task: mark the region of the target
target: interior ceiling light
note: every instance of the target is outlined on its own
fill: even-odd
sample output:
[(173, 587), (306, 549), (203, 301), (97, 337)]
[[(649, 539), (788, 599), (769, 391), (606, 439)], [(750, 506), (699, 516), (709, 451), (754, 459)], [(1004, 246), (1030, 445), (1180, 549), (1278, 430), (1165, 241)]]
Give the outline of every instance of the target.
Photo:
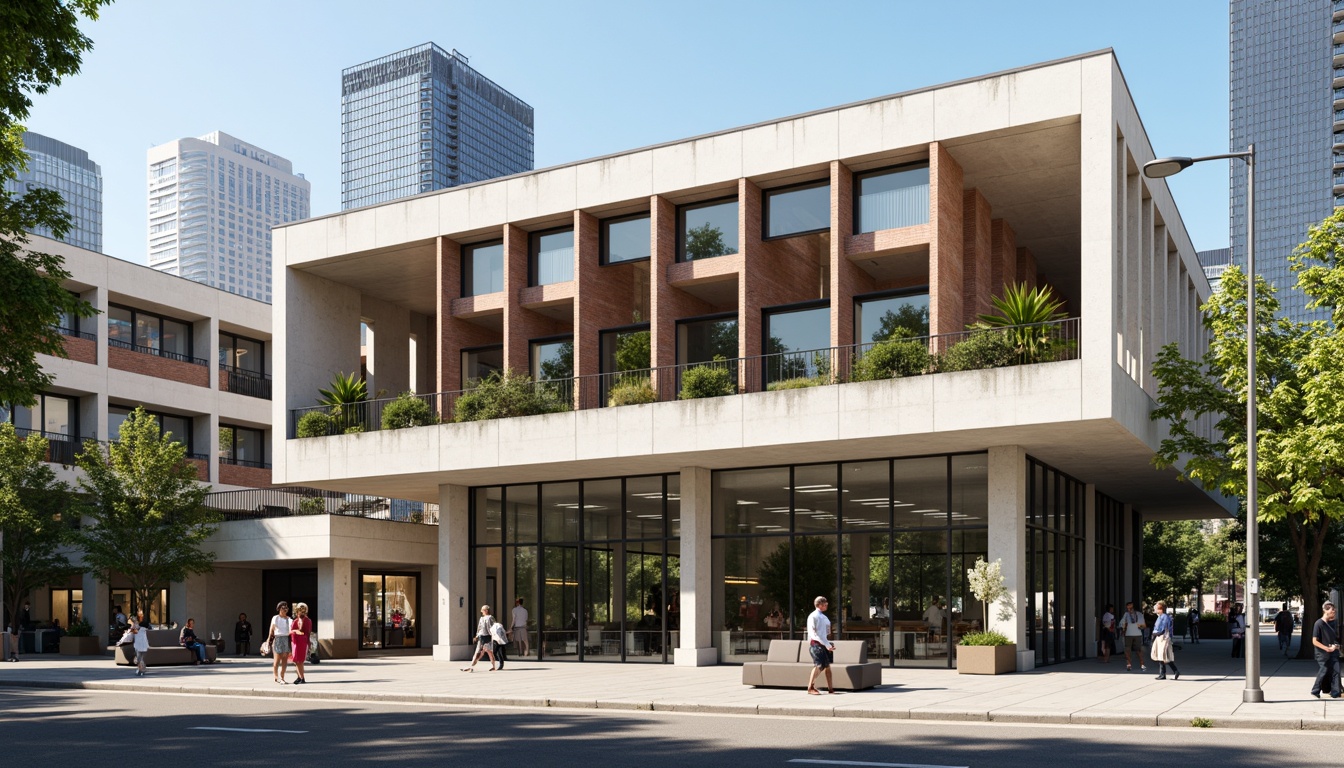
[(757, 505), (760, 503), (756, 501), (746, 500), (742, 500), (740, 499), (736, 501), (737, 506), (742, 506)]
[(857, 503), (864, 503), (875, 502), (886, 503), (891, 500), (887, 498), (869, 498), (867, 499), (851, 499), (852, 502)]
[(784, 490), (793, 490), (816, 489), (830, 489), (835, 487), (829, 484), (815, 484), (811, 485), (801, 485), (790, 487), (783, 487)]

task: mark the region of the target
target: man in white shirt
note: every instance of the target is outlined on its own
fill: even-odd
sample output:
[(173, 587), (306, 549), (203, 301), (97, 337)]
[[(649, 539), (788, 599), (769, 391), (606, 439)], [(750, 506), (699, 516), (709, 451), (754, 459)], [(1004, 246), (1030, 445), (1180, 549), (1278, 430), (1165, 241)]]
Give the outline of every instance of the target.
[(1145, 626), (1144, 618), (1141, 612), (1135, 610), (1133, 602), (1127, 602), (1125, 612), (1120, 621), (1120, 628), (1123, 634), (1124, 652), (1128, 671), (1132, 670), (1132, 654), (1138, 657), (1142, 671), (1146, 672), (1143, 654), (1143, 630)]
[(528, 617), (528, 612), (523, 606), (523, 599), (520, 597), (515, 599), (515, 605), (512, 610), (510, 626), (511, 630), (511, 637), (519, 651), (520, 656), (528, 656), (529, 648), (529, 639), (527, 627)]
[(939, 600), (934, 599), (926, 611), (923, 617), (930, 630), (935, 633), (943, 633), (945, 614)]
[(807, 693), (811, 695), (821, 694), (815, 687), (815, 680), (818, 673), (824, 671), (829, 693), (834, 694), (831, 666), (834, 643), (829, 640), (831, 623), (825, 612), (828, 606), (828, 599), (823, 596), (817, 596), (814, 601), (815, 610), (807, 617), (807, 637), (814, 666), (809, 677)]

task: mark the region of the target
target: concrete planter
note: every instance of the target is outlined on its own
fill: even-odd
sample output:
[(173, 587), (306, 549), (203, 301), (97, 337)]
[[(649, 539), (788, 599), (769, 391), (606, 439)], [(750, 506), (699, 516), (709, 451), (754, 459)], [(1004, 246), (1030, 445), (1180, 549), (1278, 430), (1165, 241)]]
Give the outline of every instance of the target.
[(999, 646), (956, 646), (958, 674), (995, 675), (1016, 672), (1016, 644)]
[(72, 637), (66, 636), (60, 638), (59, 651), (61, 655), (84, 656), (90, 656), (105, 655), (105, 650), (99, 637)]

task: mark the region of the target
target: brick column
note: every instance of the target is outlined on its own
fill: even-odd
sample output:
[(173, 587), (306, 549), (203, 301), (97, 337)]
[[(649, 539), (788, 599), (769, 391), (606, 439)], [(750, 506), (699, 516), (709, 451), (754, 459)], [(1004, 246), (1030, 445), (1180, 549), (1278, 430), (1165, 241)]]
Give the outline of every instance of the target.
[(849, 345), (855, 342), (853, 298), (866, 276), (861, 269), (845, 256), (845, 242), (853, 235), (853, 175), (850, 169), (839, 161), (833, 161), (830, 166), (830, 183), (831, 189), (829, 251), (830, 263), (829, 271), (830, 287), (830, 342), (833, 347)]
[[(744, 358), (762, 355), (762, 332), (763, 320), (761, 308), (770, 303), (765, 272), (776, 265), (766, 263), (761, 240), (762, 217), (760, 188), (743, 177), (738, 184), (739, 236), (742, 269), (738, 276), (738, 356)], [(741, 391), (749, 392), (759, 391), (762, 387), (760, 376), (746, 364), (741, 364), (737, 382)]]
[(1037, 267), (1035, 257), (1027, 247), (1016, 248), (1016, 281), (1026, 284), (1028, 288), (1035, 288), (1038, 284)]
[(520, 306), (520, 292), (528, 286), (528, 252), (529, 242), (528, 233), (510, 223), (504, 226), (504, 282), (505, 303), (503, 332), (504, 338), (504, 359), (506, 368), (519, 373), (530, 373), (530, 356), (528, 323), (524, 313), (530, 314)]
[(963, 192), (963, 245), (964, 255), (963, 292), (963, 326), (978, 322), (980, 314), (989, 314), (992, 308), (990, 297), (994, 292), (991, 282), (992, 276), (992, 237), (991, 210), (988, 202), (976, 188)]
[(1015, 233), (1011, 225), (1000, 218), (992, 221), (992, 248), (991, 295), (1001, 297), (1004, 288), (1017, 282), (1017, 270)]
[(962, 306), (963, 272), (962, 230), (963, 176), (961, 167), (942, 144), (936, 142), (929, 144), (930, 164), (930, 223), (933, 228), (930, 245), (929, 263), (930, 281), (930, 333), (945, 334), (963, 330), (961, 323), (963, 316)]

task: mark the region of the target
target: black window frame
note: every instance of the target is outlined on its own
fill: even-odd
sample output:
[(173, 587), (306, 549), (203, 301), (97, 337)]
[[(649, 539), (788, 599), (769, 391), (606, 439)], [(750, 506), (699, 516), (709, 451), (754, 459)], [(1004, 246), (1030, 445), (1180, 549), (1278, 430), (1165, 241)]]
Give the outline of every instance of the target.
[[(144, 354), (148, 354), (200, 365), (208, 365), (208, 362), (196, 357), (195, 350), (195, 322), (144, 310), (121, 304), (109, 303), (109, 310), (115, 308), (131, 313), (130, 326), (133, 340), (141, 316), (152, 318), (158, 321), (160, 341), (163, 337), (163, 324), (165, 320), (185, 325), (189, 331), (186, 337), (188, 351), (185, 355), (163, 349), (161, 344), (159, 350), (139, 345), (132, 341), (128, 343), (123, 341), (113, 339), (109, 332), (108, 345)], [(107, 319), (110, 321), (110, 311)]]
[[(220, 431), (229, 430), (233, 433), (227, 456), (223, 455), (223, 448), (217, 445), (217, 450), (221, 452), (219, 463), (224, 464), (254, 467), (262, 469), (272, 469), (272, 464), (266, 460), (268, 452), (267, 447), (266, 430), (253, 427), (246, 427), (233, 424), (222, 423), (218, 426)], [(236, 456), (237, 438), (237, 430), (244, 430), (257, 433), (259, 437), (259, 442), (261, 454), (261, 461), (238, 460)]]
[(861, 181), (866, 178), (909, 170), (913, 170), (921, 167), (930, 169), (930, 188), (933, 183), (931, 172), (931, 160), (916, 161), (896, 164), (853, 174), (851, 194), (852, 211), (851, 224), (852, 234), (856, 235), (880, 230), (862, 230), (860, 220), (860, 204), (861, 200), (860, 189)]
[[(186, 447), (187, 458), (201, 460), (208, 460), (208, 455), (194, 453), (195, 443), (194, 431), (197, 426), (195, 422), (197, 415), (187, 415), (163, 412), (145, 408), (145, 414), (155, 417), (157, 424), (160, 428), (160, 434), (163, 434), (163, 418), (168, 417), (188, 420), (190, 428), (185, 440), (181, 441)], [(132, 406), (110, 403), (108, 409), (109, 416), (113, 409), (122, 409), (132, 412), (143, 405)], [(114, 442), (109, 426), (108, 442)]]
[(829, 177), (818, 181), (805, 182), (761, 190), (762, 227), (761, 232), (761, 241), (765, 242), (825, 232), (829, 232), (831, 228), (829, 222), (825, 227), (779, 235), (769, 236), (769, 229), (770, 197), (780, 194), (825, 186), (829, 188), (831, 183)]
[[(503, 354), (504, 344), (501, 342), (492, 344), (478, 345), (467, 347), (463, 347), (459, 349), (459, 385), (464, 392), (467, 388), (463, 380), (465, 372), (465, 355), (471, 353), (497, 349), (501, 351), (501, 359), (503, 359)], [(499, 368), (502, 373), (507, 367), (506, 363)]]
[[(566, 225), (545, 230), (530, 232), (528, 240), (528, 287), (540, 287), (538, 280), (538, 266), (537, 258), (539, 253), (540, 238), (569, 231), (572, 236), (572, 249), (577, 252), (577, 233), (573, 225)], [(569, 280), (555, 283), (549, 283), (546, 285), (555, 285), (574, 281), (576, 277), (571, 266), (572, 273)]]
[[(678, 205), (676, 209), (676, 240), (675, 263), (690, 263), (696, 260), (686, 259), (684, 251), (685, 245), (685, 213), (688, 211), (717, 206), (731, 202), (737, 203), (739, 207), (739, 218), (741, 202), (739, 195), (735, 192), (730, 195), (714, 199)], [(737, 248), (733, 253), (721, 254), (722, 256), (737, 255), (741, 253), (742, 247), (739, 234)]]
[[(38, 421), (44, 427), (46, 423), (45, 413), (46, 401), (48, 397), (62, 398), (70, 403), (70, 434), (63, 436), (69, 438), (73, 441), (79, 440), (79, 411), (81, 396), (40, 391), (34, 394), (37, 399), (37, 405), (27, 409), (39, 411)], [(14, 425), (16, 429), (29, 429), (17, 427), (14, 418), (14, 412), (17, 406), (11, 403), (6, 405), (4, 418), (0, 418), (0, 423), (8, 423)], [(47, 432), (44, 428), (36, 430), (50, 440), (53, 436), (59, 436), (61, 433)]]
[(460, 294), (463, 299), (476, 296), (486, 296), (505, 291), (502, 284), (500, 291), (479, 294), (468, 292), (468, 279), (469, 271), (467, 266), (469, 260), (476, 249), (496, 246), (501, 246), (501, 263), (503, 274), (507, 274), (508, 253), (504, 246), (503, 238), (487, 241), (460, 245)]
[(871, 344), (875, 342), (861, 340), (859, 335), (861, 332), (860, 323), (854, 319), (859, 316), (860, 304), (865, 302), (905, 296), (922, 295), (932, 297), (930, 284), (898, 288), (853, 295), (852, 300), (852, 310), (851, 323), (855, 345)]
[[(529, 355), (528, 366), (528, 375), (533, 377), (534, 381), (545, 381), (533, 375), (533, 370), (538, 369), (536, 373), (540, 372), (534, 354), (536, 345), (568, 341), (573, 345), (575, 341), (575, 334), (571, 332), (532, 338), (528, 339), (528, 351)], [(577, 377), (577, 371), (571, 370), (570, 379)], [(573, 361), (571, 357), (571, 366)]]
[[(236, 372), (246, 375), (258, 375), (264, 377), (269, 377), (265, 354), (268, 342), (229, 331), (220, 330), (218, 333), (219, 337), (228, 337), (233, 341), (229, 349), (236, 349), (239, 340), (249, 341), (260, 345), (262, 370), (259, 372), (237, 367), (236, 362), (236, 355), (233, 362), (219, 364), (227, 370)], [(222, 354), (224, 347), (220, 345)]]
[[(607, 218), (599, 220), (599, 266), (611, 266), (651, 261), (653, 250), (652, 211), (644, 211), (645, 212)], [(649, 256), (613, 261), (610, 258), (609, 248), (610, 244), (609, 235), (609, 226), (645, 218), (649, 223)]]
[[(740, 311), (729, 311), (676, 319), (674, 326), (674, 366), (679, 367), (685, 365), (698, 365), (707, 361), (688, 362), (680, 360), (680, 328), (684, 325), (701, 322), (734, 319), (738, 324), (737, 330), (740, 335), (741, 329), (741, 322)], [(736, 357), (730, 359), (736, 360), (741, 358), (740, 352)]]

